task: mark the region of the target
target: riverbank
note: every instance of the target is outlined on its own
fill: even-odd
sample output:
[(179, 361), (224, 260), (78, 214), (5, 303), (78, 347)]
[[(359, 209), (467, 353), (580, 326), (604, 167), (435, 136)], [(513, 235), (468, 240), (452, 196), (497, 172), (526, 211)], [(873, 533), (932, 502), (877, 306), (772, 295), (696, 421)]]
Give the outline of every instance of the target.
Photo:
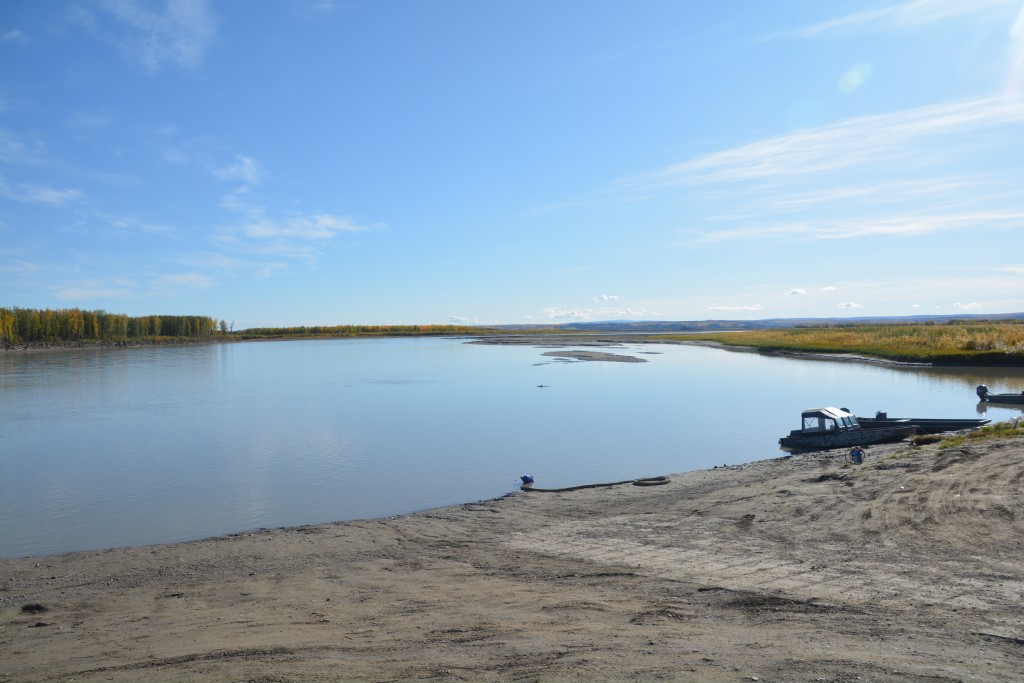
[[(566, 333), (552, 334), (490, 334), (486, 336), (467, 334), (422, 335), (466, 338), (467, 343), (489, 345), (527, 345), (542, 348), (591, 347), (617, 347), (629, 344), (674, 344), (702, 346), (736, 352), (755, 353), (811, 360), (823, 360), (864, 363), (894, 367), (935, 367), (937, 363), (877, 357), (853, 352), (833, 352), (787, 349), (768, 349), (696, 339), (692, 340), (660, 336), (654, 333)], [(17, 352), (56, 351), (91, 348), (106, 349), (177, 345), (199, 345), (225, 343), (381, 338), (389, 335), (363, 335), (340, 337), (323, 336), (293, 337), (259, 337), (249, 338), (235, 337), (200, 340), (176, 339), (153, 341), (131, 341), (109, 342), (97, 341), (58, 343), (6, 344), (0, 345), (0, 352)], [(635, 357), (593, 352), (576, 351), (543, 354), (585, 361), (645, 362)], [(1009, 355), (998, 361), (965, 358), (959, 361), (948, 360), (940, 364), (944, 367), (973, 367), (978, 365), (1016, 367), (1024, 364), (1024, 359), (1018, 355)], [(400, 335), (404, 337), (421, 335)]]
[(894, 445), (870, 448), (865, 466), (846, 466), (840, 452), (790, 457), (676, 475), (665, 486), (589, 489), (564, 493), (516, 492), (506, 497), (393, 518), (260, 531), (187, 543), (0, 561), (0, 681), (248, 680), (253, 681), (449, 680), (952, 681), (1016, 681), (1024, 667), (1024, 564), (1024, 438), (966, 444), (948, 449)]

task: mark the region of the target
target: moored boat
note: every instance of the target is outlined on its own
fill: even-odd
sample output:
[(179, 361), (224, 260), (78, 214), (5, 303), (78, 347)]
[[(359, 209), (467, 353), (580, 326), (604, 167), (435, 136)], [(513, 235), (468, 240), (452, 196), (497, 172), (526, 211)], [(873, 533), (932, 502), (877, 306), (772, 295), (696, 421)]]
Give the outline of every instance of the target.
[(1024, 391), (1017, 393), (1006, 393), (994, 394), (989, 391), (986, 385), (979, 385), (975, 391), (982, 402), (996, 403), (1024, 404)]
[(863, 428), (855, 415), (844, 409), (832, 407), (807, 409), (801, 414), (802, 425), (801, 429), (791, 431), (789, 435), (779, 440), (780, 447), (786, 450), (798, 452), (806, 452), (860, 446), (899, 441), (917, 433), (917, 427), (909, 424), (905, 425), (870, 428)]
[(971, 419), (907, 418), (889, 418), (886, 412), (879, 412), (872, 418), (858, 416), (857, 420), (863, 428), (870, 429), (884, 427), (915, 426), (920, 434), (933, 434), (952, 431), (958, 431), (980, 427), (992, 421), (988, 419)]

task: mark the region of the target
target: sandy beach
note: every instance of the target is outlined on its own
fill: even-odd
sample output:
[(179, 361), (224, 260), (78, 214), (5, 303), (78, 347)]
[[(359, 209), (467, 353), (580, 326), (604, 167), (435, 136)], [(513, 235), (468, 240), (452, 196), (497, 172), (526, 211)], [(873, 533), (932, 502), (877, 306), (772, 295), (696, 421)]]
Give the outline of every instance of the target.
[(194, 542), (0, 561), (0, 680), (5, 681), (351, 681), (461, 680), (474, 681), (649, 680), (736, 681), (1021, 681), (1024, 665), (1024, 439), (946, 448), (898, 445), (870, 448), (864, 466), (846, 465), (840, 452), (790, 457), (676, 475), (665, 486), (596, 488), (563, 493), (519, 492), (497, 499), (392, 518), (253, 532)]

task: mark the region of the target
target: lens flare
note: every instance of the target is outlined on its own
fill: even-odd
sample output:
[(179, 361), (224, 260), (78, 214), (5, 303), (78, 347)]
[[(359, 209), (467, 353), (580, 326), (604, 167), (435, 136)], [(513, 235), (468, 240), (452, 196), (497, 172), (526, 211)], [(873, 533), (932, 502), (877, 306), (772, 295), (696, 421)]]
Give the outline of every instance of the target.
[(838, 89), (844, 93), (851, 93), (865, 84), (871, 76), (874, 68), (869, 63), (861, 61), (854, 65), (843, 74), (838, 83)]

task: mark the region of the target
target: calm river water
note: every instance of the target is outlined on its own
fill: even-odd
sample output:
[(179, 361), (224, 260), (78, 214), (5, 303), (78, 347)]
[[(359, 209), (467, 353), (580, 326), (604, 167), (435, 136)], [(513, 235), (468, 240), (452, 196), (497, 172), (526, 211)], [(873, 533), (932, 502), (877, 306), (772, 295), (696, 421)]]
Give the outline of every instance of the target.
[[(258, 528), (386, 516), (500, 496), (518, 487), (520, 474), (533, 474), (538, 486), (553, 487), (636, 478), (779, 457), (777, 439), (798, 426), (802, 408), (842, 405), (863, 416), (886, 409), (891, 416), (974, 417), (986, 408), (978, 405), (973, 388), (983, 382), (994, 392), (1024, 390), (1024, 370), (975, 368), (948, 370), (887, 368), (864, 364), (779, 358), (681, 345), (631, 345), (611, 351), (647, 358), (647, 363), (558, 361), (534, 347), (474, 345), (457, 338), (292, 341), (173, 347), (0, 353), (0, 558), (185, 540)], [(990, 407), (986, 417), (998, 420), (1021, 416), (1021, 409)]]

